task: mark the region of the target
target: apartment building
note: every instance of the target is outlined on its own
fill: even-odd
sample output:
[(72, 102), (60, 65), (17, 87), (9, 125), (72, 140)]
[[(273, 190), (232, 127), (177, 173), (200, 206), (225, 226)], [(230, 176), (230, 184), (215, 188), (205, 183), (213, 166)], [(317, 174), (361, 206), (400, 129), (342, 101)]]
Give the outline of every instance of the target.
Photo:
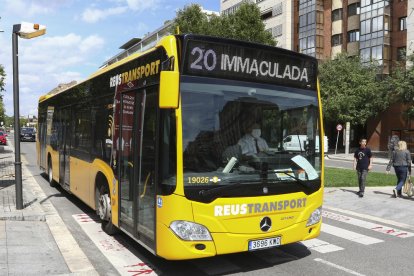
[(413, 54), (414, 52), (414, 1), (408, 1), (407, 10), (407, 54)]
[[(126, 42), (120, 46), (121, 52), (104, 62), (101, 66), (101, 68), (108, 66), (118, 61), (123, 59), (132, 54), (138, 52), (143, 52), (147, 50), (156, 45), (157, 42), (163, 37), (171, 34), (170, 30), (174, 20), (166, 20), (162, 26), (155, 30), (151, 32), (146, 33), (143, 38), (135, 37)], [(219, 13), (215, 11), (206, 10), (201, 7), (201, 11), (208, 16), (214, 15), (219, 16)]]
[[(359, 55), (364, 63), (375, 59), (382, 67), (382, 74), (386, 75), (390, 74), (395, 62), (403, 59), (405, 54), (414, 53), (414, 0), (295, 0), (289, 1), (267, 0), (249, 0), (260, 7), (262, 18), (267, 27), (275, 36), (274, 29), (279, 24), (291, 26), (282, 30), (283, 38), (275, 37), (283, 48), (290, 49), (313, 56), (320, 60), (333, 59), (338, 53), (346, 53), (350, 56)], [(386, 150), (390, 135), (396, 134), (408, 142), (414, 152), (414, 124), (403, 116), (404, 106), (400, 104), (394, 104), (379, 116), (369, 121), (366, 130), (351, 131), (354, 144), (355, 146), (360, 135), (367, 134), (370, 147), (374, 150)], [(221, 13), (230, 13), (235, 11), (244, 0), (221, 0)], [(336, 124), (331, 125), (327, 124), (325, 128), (330, 137), (336, 133), (334, 128)], [(282, 13), (275, 13), (277, 5), (283, 5)], [(287, 34), (291, 30), (291, 35)], [(290, 42), (286, 40), (294, 39)]]
[(294, 28), (293, 21), (294, 17), (293, 4), (294, 1), (278, 0), (221, 0), (220, 5), (220, 14), (225, 14), (225, 15), (234, 13), (243, 2), (249, 2), (257, 4), (261, 11), (261, 17), (265, 25), (265, 29), (272, 33), (272, 35), (277, 43), (277, 46), (285, 49), (294, 50), (294, 38), (293, 40)]

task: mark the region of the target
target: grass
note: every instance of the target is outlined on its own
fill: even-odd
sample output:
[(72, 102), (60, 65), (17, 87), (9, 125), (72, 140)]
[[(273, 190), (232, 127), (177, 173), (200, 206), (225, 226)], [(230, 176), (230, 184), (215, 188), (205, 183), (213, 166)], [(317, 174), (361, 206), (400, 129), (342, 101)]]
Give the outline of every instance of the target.
[[(325, 187), (358, 187), (357, 174), (355, 170), (333, 168), (329, 167), (325, 167)], [(397, 179), (394, 173), (387, 174), (383, 173), (375, 172), (369, 172), (367, 176), (366, 182), (366, 186), (395, 186)]]

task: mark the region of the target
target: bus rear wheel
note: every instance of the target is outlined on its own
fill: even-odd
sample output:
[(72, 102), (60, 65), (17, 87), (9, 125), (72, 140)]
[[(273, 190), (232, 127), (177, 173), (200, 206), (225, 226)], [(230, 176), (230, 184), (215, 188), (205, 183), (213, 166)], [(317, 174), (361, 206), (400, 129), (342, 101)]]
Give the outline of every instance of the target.
[(101, 224), (102, 230), (106, 233), (110, 235), (113, 235), (117, 233), (117, 228), (113, 225), (112, 221), (111, 204), (109, 193), (108, 189), (105, 187), (101, 187), (99, 190), (97, 212), (101, 220)]

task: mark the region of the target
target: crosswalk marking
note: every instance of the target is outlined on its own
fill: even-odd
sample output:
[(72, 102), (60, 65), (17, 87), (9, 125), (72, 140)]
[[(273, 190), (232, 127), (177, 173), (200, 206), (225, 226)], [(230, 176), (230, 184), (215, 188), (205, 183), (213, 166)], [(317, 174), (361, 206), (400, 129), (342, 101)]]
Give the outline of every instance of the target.
[[(322, 214), (324, 218), (326, 218), (345, 223), (395, 237), (400, 238), (414, 237), (414, 233), (375, 223), (332, 212), (324, 210)], [(379, 239), (344, 229), (339, 227), (333, 226), (323, 222), (321, 228), (321, 232), (364, 245), (369, 245), (384, 242), (384, 240)], [(301, 242), (309, 249), (315, 250), (320, 253), (328, 253), (343, 250), (343, 248), (319, 239), (313, 239)]]
[(414, 236), (414, 233), (397, 229), (395, 228), (390, 227), (374, 223), (357, 219), (347, 216), (335, 213), (334, 213), (324, 210), (322, 213), (323, 217), (342, 222), (346, 223), (367, 229), (386, 234), (401, 238), (406, 238)]
[(378, 239), (361, 234), (351, 231), (340, 228), (323, 223), (322, 226), (321, 230), (326, 233), (345, 239), (362, 244), (367, 245), (383, 242), (383, 240)]
[(365, 276), (365, 275), (352, 270), (339, 265), (333, 263), (319, 258), (315, 258), (314, 261), (323, 263), (330, 266), (338, 269), (353, 275), (361, 276)]
[(318, 239), (314, 238), (316, 239), (307, 240), (300, 242), (304, 245), (309, 249), (311, 249), (319, 252), (320, 253), (326, 253), (338, 251), (343, 250), (344, 248), (331, 244), (322, 240)]

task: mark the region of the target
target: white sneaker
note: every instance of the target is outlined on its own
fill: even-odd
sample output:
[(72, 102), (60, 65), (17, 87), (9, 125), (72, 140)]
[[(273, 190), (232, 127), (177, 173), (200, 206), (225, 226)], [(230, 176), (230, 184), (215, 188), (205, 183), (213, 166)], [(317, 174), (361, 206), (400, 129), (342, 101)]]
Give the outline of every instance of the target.
[(395, 189), (393, 189), (393, 197), (396, 198), (397, 198), (397, 190)]

